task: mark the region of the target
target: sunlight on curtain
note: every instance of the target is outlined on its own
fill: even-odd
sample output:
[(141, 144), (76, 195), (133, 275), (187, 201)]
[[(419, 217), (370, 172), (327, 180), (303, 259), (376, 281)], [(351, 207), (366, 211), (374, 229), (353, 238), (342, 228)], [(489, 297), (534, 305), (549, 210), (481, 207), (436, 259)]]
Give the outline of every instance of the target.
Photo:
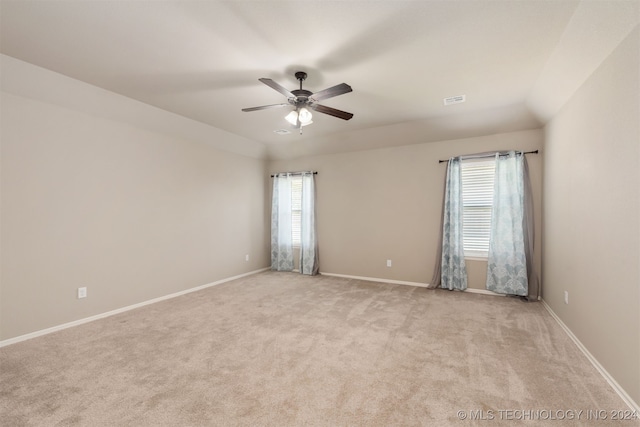
[(496, 155), (496, 161), (491, 232), (489, 247), (486, 289), (497, 293), (524, 296), (528, 295), (527, 258), (525, 251), (524, 220), (524, 191), (523, 154), (510, 151), (507, 156)]
[(448, 164), (446, 182), (443, 221), (443, 230), (441, 266), (441, 287), (451, 290), (457, 289), (464, 290), (467, 288), (467, 276), (464, 256), (463, 237), (463, 219), (462, 212), (463, 208), (462, 191), (461, 166), (459, 158), (450, 158)]
[(316, 237), (315, 204), (315, 180), (313, 172), (304, 172), (302, 175), (302, 191), (301, 214), (300, 271), (302, 274), (313, 275), (317, 274), (319, 269), (318, 256), (318, 249)]
[(278, 271), (292, 271), (294, 267), (293, 256), (292, 231), (292, 215), (291, 184), (292, 178), (290, 174), (277, 174), (273, 179), (272, 213), (271, 216), (271, 269)]

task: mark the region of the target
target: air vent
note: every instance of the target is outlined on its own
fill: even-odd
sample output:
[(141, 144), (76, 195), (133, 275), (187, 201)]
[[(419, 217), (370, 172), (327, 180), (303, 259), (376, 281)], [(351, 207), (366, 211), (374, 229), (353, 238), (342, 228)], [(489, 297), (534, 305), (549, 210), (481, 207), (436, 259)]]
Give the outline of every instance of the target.
[(279, 135), (285, 135), (290, 134), (292, 133), (288, 130), (284, 129), (277, 129), (279, 130), (274, 130), (274, 134), (275, 133)]
[(457, 96), (449, 97), (443, 99), (445, 107), (446, 106), (465, 102), (466, 96), (464, 95), (459, 95)]

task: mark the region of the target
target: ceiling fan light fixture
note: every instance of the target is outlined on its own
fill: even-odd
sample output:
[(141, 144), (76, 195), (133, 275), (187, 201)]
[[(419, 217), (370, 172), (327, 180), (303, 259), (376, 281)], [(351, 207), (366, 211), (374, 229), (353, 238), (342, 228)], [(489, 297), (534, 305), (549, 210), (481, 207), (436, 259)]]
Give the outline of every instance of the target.
[(303, 126), (311, 123), (312, 119), (312, 115), (310, 111), (306, 108), (302, 107), (299, 111), (298, 118), (300, 122)]
[(309, 125), (313, 123), (314, 122), (310, 120), (304, 123), (301, 122), (300, 125), (301, 127)]
[(298, 118), (298, 114), (297, 111), (291, 111), (286, 117), (285, 115), (285, 120), (287, 120), (291, 125), (295, 126), (297, 123)]

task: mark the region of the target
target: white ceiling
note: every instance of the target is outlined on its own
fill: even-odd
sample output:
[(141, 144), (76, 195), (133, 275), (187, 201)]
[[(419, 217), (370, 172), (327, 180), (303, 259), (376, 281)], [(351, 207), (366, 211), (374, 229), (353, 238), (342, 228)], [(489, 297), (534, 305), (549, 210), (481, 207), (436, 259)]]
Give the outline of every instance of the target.
[[(522, 0), (518, 1), (142, 1), (0, 1), (0, 49), (2, 53), (266, 145), (269, 155), (276, 158), (449, 139), (541, 127), (639, 22), (639, 1)], [(241, 108), (286, 102), (285, 97), (257, 80), (262, 77), (270, 78), (291, 90), (299, 86), (293, 75), (298, 69), (309, 73), (303, 87), (313, 92), (344, 82), (353, 87), (353, 92), (323, 101), (324, 105), (355, 113), (349, 122), (314, 112), (314, 123), (300, 134), (278, 135), (273, 130), (290, 128), (284, 118), (289, 108), (242, 113)], [(443, 97), (466, 94), (467, 103), (444, 107)]]

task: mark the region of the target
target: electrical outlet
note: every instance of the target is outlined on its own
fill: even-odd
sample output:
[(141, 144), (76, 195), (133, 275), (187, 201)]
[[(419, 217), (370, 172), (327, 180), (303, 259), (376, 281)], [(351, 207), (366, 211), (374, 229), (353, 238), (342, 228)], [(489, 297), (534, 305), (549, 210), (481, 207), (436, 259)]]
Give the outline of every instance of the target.
[(246, 256), (245, 254), (245, 261), (247, 261), (248, 262), (250, 258), (248, 253)]
[(569, 295), (568, 291), (564, 291), (564, 302), (565, 304), (569, 304)]
[(392, 260), (388, 259), (386, 264), (388, 268), (389, 267), (392, 267)]
[(87, 296), (87, 288), (85, 287), (79, 287), (77, 290), (77, 298), (79, 299), (88, 297)]

